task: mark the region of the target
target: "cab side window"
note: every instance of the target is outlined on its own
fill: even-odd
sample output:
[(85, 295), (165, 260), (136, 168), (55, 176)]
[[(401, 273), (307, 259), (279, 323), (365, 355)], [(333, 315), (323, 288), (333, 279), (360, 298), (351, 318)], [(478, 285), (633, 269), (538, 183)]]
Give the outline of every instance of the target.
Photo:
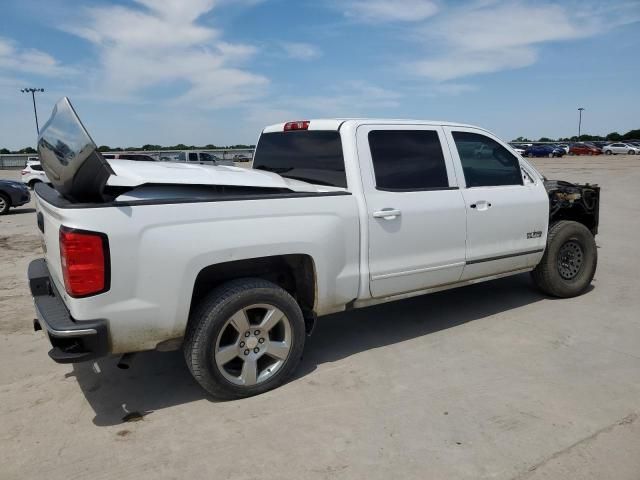
[(466, 182), (468, 188), (476, 187), (497, 186), (524, 185), (519, 160), (504, 147), (492, 139), (481, 134), (466, 132), (452, 132), (453, 137), (461, 160)]
[(433, 130), (375, 130), (370, 132), (368, 136), (374, 168), (377, 189), (387, 191), (412, 191), (445, 189), (449, 187), (446, 165), (437, 131)]
[(189, 162), (197, 162), (198, 160), (198, 154), (193, 152), (188, 154), (188, 158)]

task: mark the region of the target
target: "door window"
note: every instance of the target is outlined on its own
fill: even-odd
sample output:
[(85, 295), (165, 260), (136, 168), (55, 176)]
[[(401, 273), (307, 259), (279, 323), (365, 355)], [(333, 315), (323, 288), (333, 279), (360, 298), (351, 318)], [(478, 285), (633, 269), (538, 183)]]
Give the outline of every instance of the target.
[(188, 156), (188, 160), (191, 162), (197, 162), (198, 160), (198, 154), (196, 153), (189, 153)]
[(468, 188), (475, 187), (496, 186), (523, 185), (523, 180), (519, 160), (504, 147), (494, 140), (481, 134), (466, 132), (451, 132), (459, 154)]
[(372, 157), (377, 189), (388, 191), (407, 191), (445, 189), (449, 187), (446, 165), (437, 131), (429, 130), (375, 130), (368, 133), (368, 138)]

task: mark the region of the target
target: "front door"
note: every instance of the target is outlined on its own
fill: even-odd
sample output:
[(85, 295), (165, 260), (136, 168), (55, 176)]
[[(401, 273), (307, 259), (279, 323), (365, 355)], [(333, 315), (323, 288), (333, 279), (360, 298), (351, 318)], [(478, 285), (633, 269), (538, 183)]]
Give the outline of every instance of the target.
[(466, 280), (528, 268), (542, 256), (545, 245), (548, 222), (548, 197), (541, 181), (524, 182), (522, 169), (519, 159), (494, 137), (482, 130), (458, 127), (445, 127), (446, 133), (460, 178), (465, 180), (461, 190), (467, 210), (467, 245), (466, 264), (462, 278)]
[(383, 297), (458, 282), (464, 269), (466, 222), (465, 203), (458, 187), (450, 154), (447, 148), (443, 130), (438, 126), (363, 125), (358, 128), (358, 149), (368, 216), (370, 292), (373, 297)]

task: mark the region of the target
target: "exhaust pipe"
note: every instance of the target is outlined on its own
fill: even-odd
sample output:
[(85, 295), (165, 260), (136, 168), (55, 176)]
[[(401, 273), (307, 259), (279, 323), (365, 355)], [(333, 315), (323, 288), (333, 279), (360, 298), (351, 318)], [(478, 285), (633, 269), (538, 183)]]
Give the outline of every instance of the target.
[(134, 357), (134, 353), (124, 353), (120, 358), (117, 364), (117, 367), (124, 370), (129, 369), (131, 365), (132, 358)]

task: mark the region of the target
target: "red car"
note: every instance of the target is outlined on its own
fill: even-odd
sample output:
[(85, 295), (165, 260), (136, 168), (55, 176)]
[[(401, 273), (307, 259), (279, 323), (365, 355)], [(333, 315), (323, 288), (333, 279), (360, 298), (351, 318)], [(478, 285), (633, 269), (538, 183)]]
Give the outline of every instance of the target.
[(598, 155), (602, 154), (602, 150), (594, 145), (590, 144), (582, 143), (576, 143), (571, 146), (569, 150), (569, 155)]

